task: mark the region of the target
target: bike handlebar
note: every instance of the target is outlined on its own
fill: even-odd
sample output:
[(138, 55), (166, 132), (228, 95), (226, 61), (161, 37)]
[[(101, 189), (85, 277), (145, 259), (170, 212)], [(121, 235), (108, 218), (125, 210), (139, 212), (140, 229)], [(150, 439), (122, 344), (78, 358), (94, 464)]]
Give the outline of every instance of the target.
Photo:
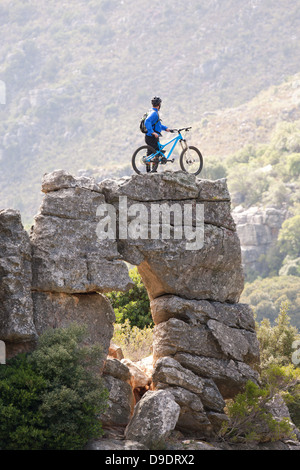
[(186, 128), (176, 129), (172, 129), (171, 132), (176, 132), (181, 133), (179, 132), (184, 131), (188, 132), (192, 127), (184, 127)]

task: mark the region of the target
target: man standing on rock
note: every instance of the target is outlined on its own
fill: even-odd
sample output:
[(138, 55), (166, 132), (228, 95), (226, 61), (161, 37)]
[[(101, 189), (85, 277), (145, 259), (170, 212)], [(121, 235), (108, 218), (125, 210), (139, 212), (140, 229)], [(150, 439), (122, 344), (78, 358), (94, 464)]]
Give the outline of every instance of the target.
[[(154, 150), (158, 150), (159, 135), (161, 135), (161, 131), (171, 132), (171, 130), (167, 127), (162, 124), (158, 113), (161, 107), (162, 100), (158, 97), (155, 96), (152, 100), (152, 110), (149, 115), (145, 121), (145, 125), (147, 132), (145, 136), (145, 140), (146, 144), (153, 148)], [(158, 165), (158, 157), (156, 157), (156, 161), (154, 161), (151, 173), (156, 173)], [(146, 164), (146, 171), (150, 173), (151, 167), (150, 169), (150, 164)], [(151, 155), (151, 151), (148, 151), (147, 155)]]

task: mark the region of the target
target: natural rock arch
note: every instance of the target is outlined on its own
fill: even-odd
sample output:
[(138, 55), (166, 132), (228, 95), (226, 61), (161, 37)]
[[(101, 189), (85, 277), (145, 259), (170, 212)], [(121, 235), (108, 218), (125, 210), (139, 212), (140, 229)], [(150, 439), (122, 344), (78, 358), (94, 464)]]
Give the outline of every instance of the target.
[[(167, 390), (181, 407), (177, 427), (183, 431), (206, 436), (217, 430), (224, 417), (224, 399), (236, 395), (248, 379), (257, 380), (256, 368), (259, 361), (259, 352), (252, 312), (248, 306), (238, 303), (244, 283), (239, 240), (230, 211), (230, 198), (225, 180), (211, 181), (199, 179), (181, 172), (127, 177), (105, 180), (98, 184), (91, 178), (77, 178), (61, 170), (44, 176), (42, 190), (45, 194), (29, 238), (22, 228), (19, 214), (0, 211), (0, 223), (4, 227), (14, 223), (18, 228), (15, 233), (24, 241), (15, 240), (15, 255), (23, 269), (19, 270), (25, 281), (21, 299), (27, 299), (23, 307), (23, 317), (13, 309), (1, 312), (1, 319), (6, 318), (0, 338), (15, 343), (31, 343), (47, 326), (55, 327), (78, 321), (90, 325), (90, 341), (100, 341), (106, 354), (113, 331), (114, 313), (107, 299), (102, 294), (114, 290), (126, 291), (131, 285), (125, 261), (137, 265), (149, 295), (154, 323), (154, 359), (153, 388)], [(199, 249), (187, 250), (188, 237), (176, 238), (127, 238), (119, 231), (122, 219), (129, 226), (136, 216), (137, 204), (150, 215), (153, 205), (176, 205), (178, 210), (189, 207), (193, 215), (198, 205), (203, 207), (203, 220), (191, 219), (191, 231), (202, 221), (205, 245)], [(105, 206), (115, 213), (118, 231), (115, 239), (99, 238), (99, 208)], [(180, 219), (171, 214), (172, 231), (185, 234)], [(8, 280), (13, 277), (8, 257), (2, 256), (2, 265), (6, 270)], [(153, 225), (147, 223), (140, 229), (149, 234)], [(165, 220), (157, 223), (162, 231)]]

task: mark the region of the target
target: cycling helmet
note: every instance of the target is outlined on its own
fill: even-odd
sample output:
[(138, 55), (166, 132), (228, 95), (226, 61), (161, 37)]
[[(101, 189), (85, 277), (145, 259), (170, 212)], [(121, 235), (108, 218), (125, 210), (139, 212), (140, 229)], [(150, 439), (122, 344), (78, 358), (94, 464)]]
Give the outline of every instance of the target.
[(162, 100), (158, 97), (155, 96), (152, 100), (151, 103), (152, 101), (152, 106), (155, 107), (159, 106), (161, 104)]

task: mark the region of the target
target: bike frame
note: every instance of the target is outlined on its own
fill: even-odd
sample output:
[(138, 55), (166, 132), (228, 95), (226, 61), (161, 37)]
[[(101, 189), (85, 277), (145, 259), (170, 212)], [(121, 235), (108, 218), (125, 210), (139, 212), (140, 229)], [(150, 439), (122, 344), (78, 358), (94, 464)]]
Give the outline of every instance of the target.
[[(177, 136), (165, 144), (163, 145), (158, 142), (158, 146), (159, 150), (155, 151), (157, 152), (149, 156), (145, 157), (144, 161), (146, 162), (150, 162), (157, 156), (164, 157), (168, 160), (172, 154), (178, 142), (181, 141), (186, 142), (181, 133), (181, 131), (178, 131), (178, 136)], [(171, 143), (173, 143), (173, 145), (170, 150), (167, 156), (162, 152), (163, 149)]]

